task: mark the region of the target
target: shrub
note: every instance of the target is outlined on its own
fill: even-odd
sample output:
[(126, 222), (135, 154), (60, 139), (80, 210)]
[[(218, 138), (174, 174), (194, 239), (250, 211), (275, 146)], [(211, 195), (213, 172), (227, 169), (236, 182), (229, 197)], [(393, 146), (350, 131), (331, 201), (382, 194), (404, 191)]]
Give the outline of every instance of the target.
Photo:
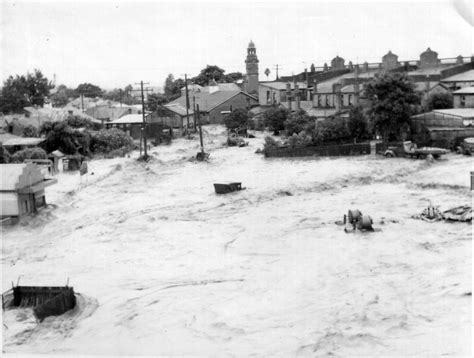
[(0, 160), (1, 161), (0, 163), (3, 164), (9, 163), (11, 160), (11, 156), (9, 152), (5, 147), (1, 146), (0, 149), (1, 153)]
[(288, 138), (288, 143), (291, 147), (295, 148), (296, 147), (305, 147), (311, 145), (312, 142), (312, 138), (303, 131), (302, 130), (299, 134), (293, 133), (293, 135)]
[(274, 134), (279, 134), (280, 131), (285, 129), (285, 122), (287, 119), (290, 112), (288, 110), (281, 108), (272, 108), (264, 113), (264, 123), (268, 128), (274, 132)]
[(355, 141), (369, 138), (368, 126), (368, 122), (363, 112), (363, 110), (360, 106), (356, 106), (350, 109), (349, 115), (349, 119), (347, 124), (349, 132), (351, 136)]
[(27, 125), (23, 130), (22, 136), (25, 137), (37, 137), (39, 136), (39, 132), (37, 128), (32, 125)]
[(78, 152), (84, 155), (88, 155), (90, 152), (90, 148), (91, 136), (89, 132), (76, 130), (68, 126), (66, 122), (57, 122), (51, 123), (45, 122), (42, 127), (41, 131), (46, 131), (46, 140), (44, 145), (47, 152), (51, 152), (58, 149), (66, 154), (75, 154)]
[(323, 121), (317, 123), (312, 131), (312, 135), (313, 143), (317, 145), (325, 143), (334, 142), (342, 143), (341, 142), (349, 141), (351, 137), (345, 120), (338, 117), (330, 118)]
[(27, 148), (19, 151), (13, 154), (11, 158), (11, 162), (16, 163), (21, 163), (26, 159), (47, 159), (47, 153), (42, 149), (38, 147), (33, 147), (35, 148)]
[(431, 111), (435, 109), (444, 109), (453, 108), (453, 97), (451, 93), (434, 93), (428, 97), (424, 102), (423, 106), (426, 112), (427, 111)]
[(92, 135), (92, 143), (91, 148), (94, 153), (108, 153), (112, 151), (117, 149), (124, 148), (128, 151), (132, 150), (133, 146), (133, 140), (128, 134), (121, 130), (117, 128), (113, 128), (109, 129), (103, 129), (97, 132)]
[(314, 122), (314, 118), (309, 116), (307, 113), (301, 110), (290, 114), (284, 124), (287, 136), (291, 136), (294, 134), (298, 134), (307, 129), (308, 125), (312, 122)]
[(75, 128), (85, 128), (94, 130), (98, 130), (102, 128), (101, 124), (93, 122), (92, 121), (91, 119), (82, 117), (75, 115), (71, 116), (69, 116), (66, 120), (66, 122), (70, 127)]
[(54, 123), (50, 121), (46, 121), (40, 126), (39, 131), (39, 135), (43, 135), (43, 134), (47, 135), (53, 128)]
[(225, 124), (228, 129), (232, 130), (240, 128), (247, 128), (249, 119), (248, 113), (246, 110), (242, 109), (237, 109), (233, 111), (230, 114), (225, 117), (224, 122)]
[(265, 137), (264, 150), (274, 149), (278, 147), (278, 143), (276, 140), (269, 136), (267, 136)]

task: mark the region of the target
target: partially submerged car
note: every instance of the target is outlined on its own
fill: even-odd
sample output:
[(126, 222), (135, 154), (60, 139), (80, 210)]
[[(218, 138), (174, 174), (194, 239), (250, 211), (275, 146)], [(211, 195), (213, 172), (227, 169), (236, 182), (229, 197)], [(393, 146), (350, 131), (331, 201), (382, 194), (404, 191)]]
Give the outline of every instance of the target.
[(467, 137), (469, 138), (464, 138), (460, 144), (456, 149), (456, 152), (459, 154), (472, 155), (472, 154), (474, 151), (474, 137)]
[(389, 157), (407, 157), (423, 159), (430, 155), (437, 159), (442, 155), (448, 153), (448, 150), (442, 148), (430, 147), (424, 147), (418, 148), (416, 144), (410, 141), (405, 141), (400, 143), (397, 145), (388, 147), (383, 154), (384, 156)]

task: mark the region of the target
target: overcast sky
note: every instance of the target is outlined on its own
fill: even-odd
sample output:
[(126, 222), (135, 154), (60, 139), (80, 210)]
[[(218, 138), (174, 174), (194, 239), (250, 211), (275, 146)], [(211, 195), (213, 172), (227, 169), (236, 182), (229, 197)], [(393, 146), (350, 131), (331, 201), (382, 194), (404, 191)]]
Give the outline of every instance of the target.
[(260, 63), (260, 79), (265, 80), (264, 69), (271, 68), (270, 80), (275, 77), (274, 65), (279, 64), (282, 68), (280, 74), (298, 73), (311, 64), (321, 66), (337, 55), (357, 63), (380, 61), (382, 56), (390, 50), (404, 60), (418, 59), (420, 53), (428, 47), (438, 52), (440, 57), (472, 56), (473, 50), (472, 7), (470, 0), (383, 2), (378, 1), (329, 3), (320, 1), (279, 3), (274, 1), (254, 2), (145, 2), (105, 1), (31, 2), (3, 0), (1, 6), (0, 57), (2, 82), (10, 75), (19, 74), (38, 68), (50, 79), (56, 73), (57, 83), (74, 87), (83, 82), (90, 82), (105, 88), (121, 87), (142, 80), (161, 87), (168, 73), (180, 78), (184, 72), (194, 76), (207, 64), (217, 65), (229, 72), (245, 72), (246, 47), (251, 39), (255, 42)]

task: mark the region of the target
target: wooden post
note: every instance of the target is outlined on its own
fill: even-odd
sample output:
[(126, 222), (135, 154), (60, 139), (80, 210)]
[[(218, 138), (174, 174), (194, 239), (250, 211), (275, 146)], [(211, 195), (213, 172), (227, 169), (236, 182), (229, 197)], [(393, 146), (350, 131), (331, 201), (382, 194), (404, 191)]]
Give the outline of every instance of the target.
[(201, 152), (204, 156), (203, 138), (202, 137), (202, 128), (200, 118), (199, 106), (197, 103), (196, 107), (197, 115), (197, 119), (199, 127), (200, 144), (201, 146)]

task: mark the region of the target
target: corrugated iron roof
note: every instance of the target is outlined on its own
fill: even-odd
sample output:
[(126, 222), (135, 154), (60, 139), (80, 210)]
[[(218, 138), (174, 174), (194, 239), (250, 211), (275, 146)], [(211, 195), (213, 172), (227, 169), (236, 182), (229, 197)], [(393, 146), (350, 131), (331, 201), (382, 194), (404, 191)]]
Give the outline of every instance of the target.
[[(163, 106), (165, 107), (171, 111), (181, 116), (186, 116), (187, 112), (186, 109), (186, 105), (184, 105), (184, 106), (179, 103), (170, 103)], [(188, 109), (188, 114), (191, 115), (194, 113), (192, 109)]]
[(143, 123), (143, 115), (141, 114), (129, 114), (122, 117), (112, 121), (106, 123), (109, 124), (130, 124)]
[(432, 111), (436, 114), (448, 115), (471, 119), (469, 118), (474, 118), (474, 108), (455, 108), (451, 109), (444, 109), (434, 110)]
[(474, 86), (470, 86), (472, 87), (468, 87), (457, 90), (452, 93), (454, 94), (474, 94)]
[(474, 69), (463, 72), (443, 79), (440, 81), (445, 82), (466, 82), (473, 81), (474, 83)]

